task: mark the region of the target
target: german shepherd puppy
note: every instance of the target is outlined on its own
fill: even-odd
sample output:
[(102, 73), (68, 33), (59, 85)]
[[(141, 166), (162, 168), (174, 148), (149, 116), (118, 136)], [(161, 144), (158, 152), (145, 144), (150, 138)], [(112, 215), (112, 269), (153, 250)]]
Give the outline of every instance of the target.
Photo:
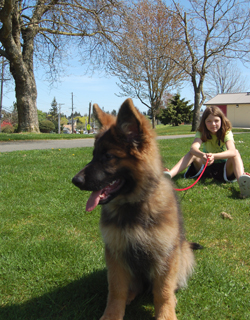
[(101, 320), (122, 320), (125, 313), (125, 306), (133, 300), (136, 295), (147, 287), (152, 289), (154, 298), (155, 316), (157, 320), (176, 320), (175, 307), (176, 303), (175, 292), (178, 288), (185, 286), (194, 266), (194, 258), (193, 251), (195, 244), (187, 242), (185, 238), (181, 214), (171, 182), (163, 176), (163, 166), (153, 131), (148, 120), (135, 108), (131, 99), (127, 99), (122, 105), (116, 118), (104, 112), (95, 103), (94, 111), (102, 127), (96, 136), (92, 161), (88, 164), (73, 178), (72, 182), (82, 190), (93, 191), (86, 205), (87, 212), (93, 210), (98, 204), (102, 205), (100, 227), (105, 245), (105, 255), (108, 274), (109, 291), (107, 305)]

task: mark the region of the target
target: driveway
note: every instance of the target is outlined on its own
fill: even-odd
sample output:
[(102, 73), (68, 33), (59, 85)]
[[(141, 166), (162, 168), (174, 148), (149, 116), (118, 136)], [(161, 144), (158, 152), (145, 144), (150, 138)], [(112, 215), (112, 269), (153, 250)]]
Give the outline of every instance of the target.
[[(84, 139), (61, 140), (36, 140), (30, 141), (26, 140), (18, 141), (0, 142), (0, 152), (7, 152), (25, 150), (31, 150), (52, 149), (52, 148), (56, 149), (86, 147), (92, 147), (94, 144), (94, 138), (88, 138)], [(190, 134), (188, 135), (180, 135), (162, 136), (158, 136), (157, 139), (170, 139), (183, 138), (194, 137), (194, 134)]]

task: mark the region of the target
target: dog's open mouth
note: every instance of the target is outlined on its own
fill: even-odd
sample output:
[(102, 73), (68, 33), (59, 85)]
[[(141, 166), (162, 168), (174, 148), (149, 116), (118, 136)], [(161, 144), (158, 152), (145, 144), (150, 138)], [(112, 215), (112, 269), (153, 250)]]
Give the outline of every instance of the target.
[(90, 197), (87, 202), (86, 207), (86, 211), (90, 212), (91, 211), (99, 204), (104, 204), (108, 202), (113, 198), (115, 197), (117, 193), (121, 188), (123, 186), (124, 182), (123, 180), (117, 179), (110, 183), (109, 185), (102, 189), (97, 191), (93, 191)]

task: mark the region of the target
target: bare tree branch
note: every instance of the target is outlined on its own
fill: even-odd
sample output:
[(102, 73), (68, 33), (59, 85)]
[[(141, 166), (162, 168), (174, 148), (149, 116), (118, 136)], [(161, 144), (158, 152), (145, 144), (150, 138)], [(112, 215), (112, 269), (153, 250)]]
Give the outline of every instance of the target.
[(50, 76), (50, 80), (54, 80), (59, 70), (57, 67), (62, 65), (62, 61), (71, 45), (79, 44), (85, 47), (85, 52), (91, 53), (92, 45), (98, 46), (100, 54), (98, 58), (101, 63), (105, 54), (101, 55), (101, 49), (104, 53), (109, 42), (114, 42), (114, 37), (120, 26), (120, 13), (119, 8), (120, 4), (120, 0), (41, 0), (37, 1), (31, 0), (2, 0), (3, 5), (0, 8), (0, 40), (2, 47), (0, 53), (8, 59), (11, 73), (15, 82), (18, 113), (19, 115), (19, 130), (30, 131), (39, 131), (36, 104), (37, 93), (34, 72), (34, 57), (36, 63), (44, 63), (47, 72)]
[(120, 82), (118, 85), (121, 90), (119, 96), (125, 96), (136, 97), (146, 106), (150, 109), (153, 116), (153, 126), (156, 113), (160, 105), (161, 99), (165, 91), (173, 88), (184, 79), (183, 70), (167, 56), (172, 55), (180, 59), (186, 59), (184, 46), (180, 42), (180, 35), (182, 31), (178, 27), (176, 19), (168, 11), (166, 6), (160, 1), (154, 1), (142, 0), (137, 2), (134, 6), (127, 10), (127, 16), (125, 17), (122, 31), (116, 47), (112, 48), (110, 53), (111, 57), (108, 66), (110, 73), (118, 77)]
[(213, 0), (209, 1), (203, 0), (188, 0), (189, 6), (185, 11), (175, 0), (172, 0), (173, 6), (173, 14), (177, 15), (180, 24), (184, 32), (184, 36), (183, 40), (188, 51), (190, 65), (183, 64), (176, 59), (175, 60), (190, 77), (194, 90), (194, 114), (192, 128), (193, 132), (197, 129), (199, 122), (199, 117), (200, 109), (206, 98), (203, 90), (205, 78), (210, 66), (217, 57), (222, 56), (232, 59), (234, 58), (245, 59), (249, 58), (250, 32), (250, 9), (249, 1), (241, 0)]
[(222, 93), (230, 93), (243, 92), (248, 90), (246, 82), (246, 77), (243, 77), (239, 69), (234, 61), (227, 60), (220, 58), (216, 60), (209, 70), (206, 79), (206, 95), (210, 98)]

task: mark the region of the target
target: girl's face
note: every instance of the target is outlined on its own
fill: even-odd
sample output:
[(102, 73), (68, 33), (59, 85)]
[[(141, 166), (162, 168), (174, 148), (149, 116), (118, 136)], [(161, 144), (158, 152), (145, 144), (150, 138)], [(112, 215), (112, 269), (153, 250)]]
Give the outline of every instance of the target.
[(216, 134), (216, 132), (220, 129), (221, 125), (221, 118), (219, 116), (215, 116), (211, 114), (205, 119), (205, 124), (207, 128), (211, 134)]

